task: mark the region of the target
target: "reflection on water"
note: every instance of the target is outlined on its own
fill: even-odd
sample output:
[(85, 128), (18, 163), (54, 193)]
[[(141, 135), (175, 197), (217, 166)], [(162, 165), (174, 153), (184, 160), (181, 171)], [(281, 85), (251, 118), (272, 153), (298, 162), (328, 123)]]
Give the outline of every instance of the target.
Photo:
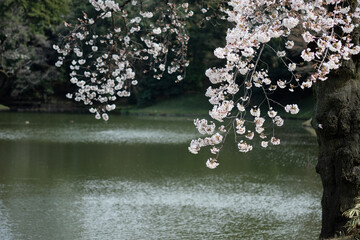
[[(282, 145), (265, 150), (255, 149), (247, 154), (238, 153), (230, 143), (223, 151), (219, 168), (213, 171), (206, 168), (204, 163), (209, 154), (202, 152), (198, 155), (192, 155), (187, 151), (188, 141), (196, 136), (191, 119), (143, 118), (114, 116), (109, 123), (96, 122), (88, 115), (53, 115), (0, 113), (0, 239), (163, 239), (317, 239), (320, 225), (320, 201), (321, 187), (318, 177), (315, 173), (316, 151), (315, 139), (300, 127), (299, 122), (290, 122), (287, 129), (281, 130)], [(28, 126), (23, 123), (27, 120), (31, 121)]]
[[(69, 143), (87, 143), (91, 142), (98, 143), (118, 143), (122, 144), (127, 143), (131, 144), (142, 143), (154, 143), (171, 144), (184, 143), (198, 136), (195, 131), (190, 132), (188, 127), (184, 129), (180, 126), (184, 123), (176, 119), (172, 119), (169, 126), (167, 121), (163, 125), (164, 119), (158, 123), (148, 119), (145, 125), (136, 118), (125, 118), (126, 120), (119, 123), (114, 120), (109, 123), (100, 122), (96, 122), (87, 115), (74, 115), (70, 116), (62, 115), (56, 115), (30, 121), (30, 124), (25, 124), (25, 120), (35, 115), (30, 116), (22, 115), (23, 120), (13, 120), (18, 124), (13, 124), (5, 122), (0, 122), (1, 131), (0, 132), (0, 140), (24, 140)], [(73, 118), (79, 118), (77, 122), (74, 122)], [(59, 119), (57, 116), (65, 117)], [(177, 123), (181, 124), (176, 127)]]
[(118, 129), (106, 130), (96, 129), (96, 130), (84, 128), (80, 129), (76, 128), (71, 128), (62, 127), (64, 128), (53, 129), (51, 128), (39, 129), (5, 130), (0, 133), (0, 139), (5, 140), (31, 140), (66, 143), (74, 142), (75, 143), (80, 142), (87, 143), (91, 142), (100, 143), (118, 143), (122, 144), (147, 143), (170, 144), (183, 143), (188, 141), (193, 138), (197, 137), (197, 135), (172, 131), (168, 131), (160, 129)]

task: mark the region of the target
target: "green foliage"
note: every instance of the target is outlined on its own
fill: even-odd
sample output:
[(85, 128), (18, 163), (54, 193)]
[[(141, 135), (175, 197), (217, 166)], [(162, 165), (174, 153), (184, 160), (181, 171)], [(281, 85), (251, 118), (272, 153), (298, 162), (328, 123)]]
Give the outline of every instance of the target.
[(183, 86), (184, 86), (183, 82), (175, 83), (173, 77), (165, 77), (160, 80), (155, 79), (151, 77), (145, 77), (140, 82), (137, 97), (137, 105), (140, 107), (148, 106), (161, 99), (168, 98), (182, 94), (184, 91)]
[[(66, 11), (66, 7), (63, 6), (67, 1), (62, 2), (58, 1), (35, 1), (13, 0), (5, 0), (0, 6), (1, 15), (0, 20), (0, 70), (3, 74), (0, 81), (0, 97), (5, 101), (9, 101), (9, 99), (41, 99), (43, 100), (54, 93), (53, 85), (59, 78), (60, 73), (54, 66), (55, 53), (52, 49), (52, 44), (48, 37), (52, 35), (49, 31), (47, 36), (43, 34), (45, 30), (51, 30), (48, 24), (59, 22), (61, 17), (59, 14)], [(48, 21), (38, 15), (34, 14), (35, 12), (47, 14)], [(41, 10), (47, 8), (46, 12)], [(59, 9), (55, 10), (56, 5)], [(42, 7), (40, 3), (44, 3)]]
[(30, 28), (33, 33), (39, 33), (43, 34), (49, 30), (53, 30), (53, 26), (57, 25), (63, 21), (66, 14), (68, 13), (71, 0), (35, 0), (31, 1), (21, 0), (4, 0), (4, 2), (0, 8), (2, 12), (7, 12), (11, 11), (15, 8), (21, 13), (23, 20)]

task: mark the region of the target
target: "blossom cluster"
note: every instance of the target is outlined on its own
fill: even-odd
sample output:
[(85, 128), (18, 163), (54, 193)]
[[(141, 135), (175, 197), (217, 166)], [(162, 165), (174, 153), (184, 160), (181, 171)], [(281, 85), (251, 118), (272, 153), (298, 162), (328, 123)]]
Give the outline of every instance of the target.
[[(262, 147), (267, 147), (269, 143), (276, 145), (280, 144), (280, 139), (276, 137), (273, 128), (284, 125), (284, 119), (273, 109), (283, 108), (286, 113), (296, 114), (300, 111), (296, 104), (283, 105), (270, 97), (275, 90), (287, 89), (292, 92), (298, 87), (302, 89), (309, 88), (318, 80), (325, 81), (331, 71), (339, 68), (343, 60), (349, 60), (351, 56), (360, 53), (360, 47), (352, 42), (351, 34), (358, 25), (358, 21), (360, 17), (360, 7), (349, 6), (344, 0), (291, 0), (287, 1), (269, 0), (227, 0), (228, 6), (221, 9), (227, 21), (234, 25), (227, 30), (225, 47), (219, 47), (214, 50), (214, 55), (225, 62), (224, 67), (212, 68), (208, 69), (205, 73), (212, 85), (206, 91), (206, 95), (213, 107), (209, 113), (210, 117), (221, 124), (228, 123), (224, 137), (233, 129), (239, 152), (247, 152), (253, 149), (252, 139), (258, 136)], [(269, 79), (269, 65), (260, 63), (266, 62), (262, 54), (265, 48), (271, 49), (290, 73), (289, 79)], [(300, 32), (305, 48), (298, 54), (303, 62), (294, 62), (289, 54), (295, 44), (291, 37), (295, 29)], [(307, 76), (303, 76), (297, 71), (298, 65), (311, 64), (315, 70)], [(193, 153), (197, 153), (202, 147), (209, 146), (202, 143), (202, 139), (192, 141), (189, 150)], [(251, 98), (253, 90), (257, 88), (263, 93), (263, 98), (259, 103)], [(283, 44), (282, 48), (275, 50), (270, 44), (272, 39), (279, 39)], [(209, 168), (216, 168), (219, 164), (215, 157), (208, 160), (206, 164)], [(206, 121), (198, 119), (195, 124), (199, 130), (199, 123)], [(272, 131), (267, 132), (265, 126), (270, 126)], [(202, 134), (209, 134), (205, 131), (198, 131)], [(211, 148), (211, 153), (219, 154), (214, 152)], [(211, 129), (216, 129), (213, 124)]]
[[(58, 60), (55, 65), (59, 67), (63, 65), (67, 58), (72, 57), (72, 62), (68, 64), (70, 71), (70, 82), (75, 85), (78, 90), (74, 93), (68, 93), (67, 97), (83, 103), (90, 106), (89, 110), (98, 119), (108, 120), (108, 112), (116, 108), (115, 102), (120, 98), (130, 96), (133, 86), (138, 85), (137, 76), (139, 70), (134, 67), (139, 62), (144, 66), (141, 70), (145, 73), (152, 71), (154, 78), (161, 79), (164, 73), (176, 74), (175, 81), (181, 81), (185, 76), (185, 69), (189, 63), (187, 59), (187, 46), (189, 38), (187, 33), (185, 20), (192, 16), (193, 12), (189, 10), (189, 4), (175, 1), (162, 2), (156, 6), (141, 3), (144, 1), (125, 1), (122, 5), (111, 0), (88, 0), (98, 13), (96, 17), (90, 18), (86, 13), (76, 26), (65, 23), (70, 29), (69, 36), (65, 36), (62, 46), (54, 45), (53, 47), (59, 54)], [(101, 25), (111, 25), (105, 33), (97, 34), (96, 30)]]
[[(218, 166), (217, 158), (228, 134), (233, 131), (239, 152), (248, 152), (252, 150), (257, 138), (263, 148), (280, 144), (280, 140), (275, 134), (274, 128), (283, 126), (284, 120), (281, 111), (290, 114), (297, 114), (300, 108), (295, 104), (281, 103), (270, 97), (275, 91), (279, 91), (309, 88), (318, 81), (325, 81), (332, 70), (338, 69), (343, 61), (360, 52), (360, 47), (353, 42), (351, 37), (353, 32), (358, 26), (360, 15), (359, 0), (351, 3), (343, 0), (228, 0), (218, 2), (217, 8), (210, 8), (211, 4), (201, 7), (199, 13), (204, 15), (204, 20), (209, 20), (213, 17), (224, 20), (232, 26), (226, 32), (226, 45), (214, 49), (214, 55), (224, 63), (222, 67), (209, 68), (205, 73), (211, 84), (205, 94), (213, 106), (208, 115), (216, 122), (210, 122), (205, 119), (196, 119), (193, 124), (204, 137), (192, 140), (188, 149), (191, 153), (196, 154), (204, 147), (208, 147), (215, 156), (208, 159), (206, 165), (212, 169)], [(137, 78), (140, 69), (144, 73), (151, 72), (156, 79), (161, 79), (165, 73), (174, 75), (177, 82), (185, 78), (185, 69), (189, 63), (186, 57), (189, 38), (186, 28), (188, 19), (194, 14), (190, 9), (188, 3), (173, 0), (152, 2), (143, 0), (128, 0), (118, 3), (113, 0), (88, 0), (99, 14), (91, 19), (85, 14), (75, 26), (67, 25), (72, 29), (61, 46), (52, 46), (60, 55), (55, 65), (60, 67), (70, 55), (72, 62), (68, 64), (70, 71), (70, 80), (77, 88), (77, 92), (66, 95), (87, 105), (96, 118), (109, 119), (107, 112), (116, 109), (115, 101), (119, 98), (130, 96), (132, 88), (138, 83)], [(271, 67), (268, 63), (270, 59), (264, 59), (264, 50), (272, 52), (289, 72), (289, 77), (279, 79), (271, 78)], [(300, 32), (302, 42), (296, 49), (303, 47), (300, 51), (295, 50), (294, 32)], [(96, 26), (111, 26), (106, 33), (96, 33)], [(313, 71), (303, 74), (301, 66), (313, 66)], [(264, 94), (261, 100), (252, 98), (254, 91)], [(280, 45), (277, 49), (273, 48), (271, 40), (276, 40)], [(297, 58), (292, 56), (297, 51)]]

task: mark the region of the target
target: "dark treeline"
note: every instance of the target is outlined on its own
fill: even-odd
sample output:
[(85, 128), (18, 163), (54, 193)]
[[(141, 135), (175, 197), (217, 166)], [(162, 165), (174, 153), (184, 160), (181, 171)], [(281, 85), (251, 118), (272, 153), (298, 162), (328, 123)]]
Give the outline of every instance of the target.
[(37, 1), (15, 0), (5, 0), (1, 2), (0, 11), (0, 55), (1, 59), (0, 66), (0, 98), (2, 103), (9, 104), (13, 101), (35, 100), (46, 101), (57, 94), (56, 88), (60, 90), (66, 85), (64, 76), (62, 72), (53, 65), (56, 58), (56, 54), (52, 49), (52, 44), (56, 39), (57, 27), (69, 13), (71, 0), (57, 0), (53, 1), (45, 0)]
[[(96, 12), (87, 0), (39, 0), (35, 1), (25, 0), (0, 0), (0, 104), (11, 105), (15, 102), (28, 102), (35, 101), (44, 103), (52, 101), (62, 101), (66, 99), (65, 94), (73, 91), (73, 86), (68, 81), (69, 77), (66, 68), (58, 68), (54, 66), (58, 55), (51, 47), (59, 42), (58, 36), (65, 33), (64, 21), (75, 24), (77, 18), (83, 15), (82, 10), (90, 15)], [(179, 83), (175, 83), (173, 76), (164, 76), (162, 80), (153, 79), (151, 74), (143, 74), (138, 76), (139, 84), (134, 94), (123, 102), (142, 106), (146, 106), (158, 100), (186, 93), (203, 92), (209, 85), (204, 73), (206, 69), (222, 63), (213, 56), (213, 50), (217, 47), (224, 45), (225, 30), (230, 26), (220, 20), (215, 19), (203, 26), (199, 26), (203, 19), (202, 14), (195, 14), (189, 25), (189, 33), (190, 37), (189, 52), (190, 65), (187, 70), (186, 78)], [(272, 51), (268, 48), (268, 60), (263, 66), (270, 69), (270, 74), (275, 75), (279, 78), (287, 78), (287, 71), (276, 58), (271, 57)], [(280, 93), (279, 97), (290, 97), (287, 92)], [(280, 43), (275, 41), (272, 44), (275, 49)]]

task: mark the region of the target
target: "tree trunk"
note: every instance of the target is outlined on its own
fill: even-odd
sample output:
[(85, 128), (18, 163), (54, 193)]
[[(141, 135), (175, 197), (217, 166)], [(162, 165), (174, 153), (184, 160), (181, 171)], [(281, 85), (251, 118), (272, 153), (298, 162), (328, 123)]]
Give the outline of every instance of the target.
[(322, 207), (322, 227), (320, 237), (322, 239), (333, 237), (337, 232), (346, 230), (343, 228), (348, 219), (341, 215), (343, 212), (354, 206), (355, 198), (360, 196), (360, 99), (360, 61), (358, 57), (356, 59), (345, 62), (341, 68), (330, 75), (327, 81), (316, 83), (316, 104), (315, 115), (313, 119), (313, 125), (317, 132), (319, 148), (318, 162), (315, 170), (320, 174), (323, 186)]

